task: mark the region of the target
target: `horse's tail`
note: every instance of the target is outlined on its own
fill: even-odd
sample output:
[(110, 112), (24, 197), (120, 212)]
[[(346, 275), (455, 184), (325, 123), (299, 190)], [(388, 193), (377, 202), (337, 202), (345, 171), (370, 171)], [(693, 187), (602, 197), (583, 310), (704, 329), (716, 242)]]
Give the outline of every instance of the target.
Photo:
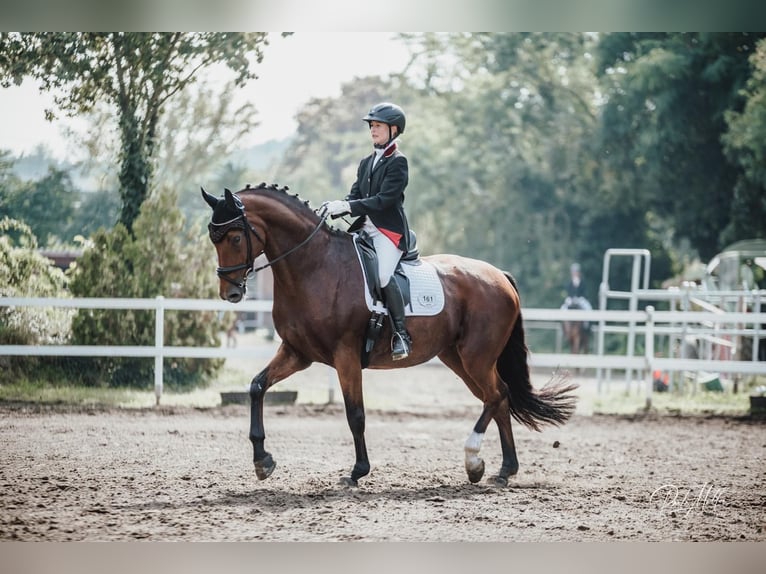
[[(575, 410), (576, 397), (571, 394), (578, 386), (577, 384), (567, 384), (567, 376), (556, 376), (541, 389), (535, 390), (531, 383), (528, 362), (528, 350), (526, 345), (522, 317), (520, 312), (508, 341), (496, 363), (498, 373), (508, 387), (511, 416), (532, 430), (540, 430), (539, 424), (561, 425), (569, 419)], [(515, 279), (508, 273), (504, 273), (513, 287), (518, 291)]]

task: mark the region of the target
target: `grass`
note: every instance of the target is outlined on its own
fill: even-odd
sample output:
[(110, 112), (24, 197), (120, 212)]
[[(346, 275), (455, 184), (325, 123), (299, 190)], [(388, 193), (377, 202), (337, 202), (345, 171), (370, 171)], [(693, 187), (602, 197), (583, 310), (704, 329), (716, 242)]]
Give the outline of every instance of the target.
[[(583, 374), (577, 374), (571, 379), (579, 385), (577, 392), (578, 400), (576, 413), (583, 416), (597, 415), (637, 415), (642, 414), (698, 416), (718, 415), (723, 416), (746, 416), (750, 414), (750, 394), (756, 394), (759, 386), (766, 384), (766, 377), (751, 377), (746, 381), (740, 382), (738, 392), (734, 393), (731, 381), (724, 381), (725, 392), (704, 391), (700, 386), (694, 393), (694, 385), (690, 380), (686, 381), (685, 386), (670, 392), (653, 392), (648, 403), (647, 396), (647, 381), (634, 379), (629, 385), (618, 372), (613, 377), (600, 381), (596, 377), (595, 372), (587, 371)], [(542, 377), (539, 370), (537, 376)]]
[[(107, 388), (99, 388), (71, 385), (52, 385), (46, 381), (24, 379), (0, 384), (0, 402), (14, 402), (33, 403), (43, 405), (61, 405), (81, 407), (122, 408), (146, 408), (155, 406), (156, 399), (153, 387), (147, 390)], [(220, 392), (243, 387), (242, 381), (249, 380), (243, 373), (233, 369), (223, 369), (215, 381), (205, 388), (200, 388), (189, 391), (176, 391), (165, 388), (161, 398), (161, 406), (180, 406), (198, 408), (211, 408), (220, 405)]]
[(695, 394), (661, 393), (653, 393), (650, 405), (647, 409), (647, 398), (645, 394), (639, 394), (613, 393), (597, 397), (593, 402), (593, 413), (600, 414), (638, 414), (648, 412), (665, 415), (710, 415), (743, 416), (748, 414), (750, 409), (749, 393), (711, 392), (701, 391)]

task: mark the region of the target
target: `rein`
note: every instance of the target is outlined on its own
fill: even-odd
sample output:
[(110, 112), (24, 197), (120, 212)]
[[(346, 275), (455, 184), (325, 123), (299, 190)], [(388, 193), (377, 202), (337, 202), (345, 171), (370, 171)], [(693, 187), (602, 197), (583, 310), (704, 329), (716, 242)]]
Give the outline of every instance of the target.
[(297, 245), (263, 265), (253, 269), (257, 257), (253, 256), (252, 243), (249, 231), (260, 241), (264, 248), (266, 243), (252, 224), (247, 220), (243, 205), (241, 207), (240, 215), (233, 219), (222, 223), (215, 223), (211, 221), (208, 226), (211, 239), (214, 243), (219, 243), (230, 229), (237, 228), (244, 230), (247, 244), (247, 254), (245, 263), (223, 267), (217, 267), (216, 272), (220, 278), (240, 288), (245, 288), (247, 272), (239, 283), (227, 276), (233, 272), (250, 269), (253, 274), (270, 267), (287, 257), (307, 244), (317, 233), (327, 218), (327, 215), (321, 216), (320, 221), (307, 238)]
[[(307, 238), (297, 245), (270, 261), (266, 264), (252, 270), (253, 274), (254, 273), (272, 266), (276, 263), (283, 259), (304, 246), (313, 238), (320, 229), (327, 218), (327, 214), (323, 216), (321, 216), (320, 221)], [(254, 259), (252, 264), (254, 265)]]

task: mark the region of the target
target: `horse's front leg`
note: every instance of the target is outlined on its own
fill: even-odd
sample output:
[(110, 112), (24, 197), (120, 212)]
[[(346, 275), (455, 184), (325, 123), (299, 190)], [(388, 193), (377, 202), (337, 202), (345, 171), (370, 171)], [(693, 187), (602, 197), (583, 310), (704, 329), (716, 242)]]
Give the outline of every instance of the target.
[(308, 367), (311, 363), (297, 354), (290, 346), (283, 342), (276, 354), (267, 367), (252, 379), (250, 388), (251, 408), (250, 428), (249, 437), (252, 443), (254, 452), (254, 464), (257, 477), (261, 480), (268, 478), (275, 468), (276, 464), (270, 453), (264, 449), (265, 433), (263, 419), (263, 402), (265, 393), (271, 386), (295, 373)]
[(337, 361), (335, 365), (342, 391), (347, 419), (354, 441), (356, 461), (351, 473), (350, 477), (342, 477), (340, 483), (347, 486), (358, 486), (358, 479), (370, 473), (370, 467), (364, 434), (365, 430), (365, 416), (362, 387), (362, 373), (361, 366), (358, 361), (358, 357), (351, 356)]

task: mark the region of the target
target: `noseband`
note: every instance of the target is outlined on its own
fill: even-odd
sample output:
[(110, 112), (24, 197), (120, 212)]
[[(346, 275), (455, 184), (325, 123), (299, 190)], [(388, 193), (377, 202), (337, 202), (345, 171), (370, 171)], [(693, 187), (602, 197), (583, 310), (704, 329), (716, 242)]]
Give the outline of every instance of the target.
[(215, 244), (221, 242), (226, 234), (233, 229), (243, 229), (247, 246), (247, 253), (245, 263), (223, 267), (217, 267), (216, 272), (218, 277), (241, 289), (245, 289), (247, 276), (250, 273), (245, 273), (240, 282), (235, 281), (228, 274), (248, 269), (255, 273), (272, 266), (307, 244), (319, 230), (326, 219), (327, 215), (322, 216), (319, 222), (307, 238), (297, 245), (267, 263), (257, 268), (253, 268), (256, 258), (253, 254), (250, 231), (265, 248), (266, 243), (257, 230), (246, 217), (244, 206), (238, 202), (240, 212), (238, 216), (228, 221), (220, 223), (210, 222), (208, 228), (211, 241)]

